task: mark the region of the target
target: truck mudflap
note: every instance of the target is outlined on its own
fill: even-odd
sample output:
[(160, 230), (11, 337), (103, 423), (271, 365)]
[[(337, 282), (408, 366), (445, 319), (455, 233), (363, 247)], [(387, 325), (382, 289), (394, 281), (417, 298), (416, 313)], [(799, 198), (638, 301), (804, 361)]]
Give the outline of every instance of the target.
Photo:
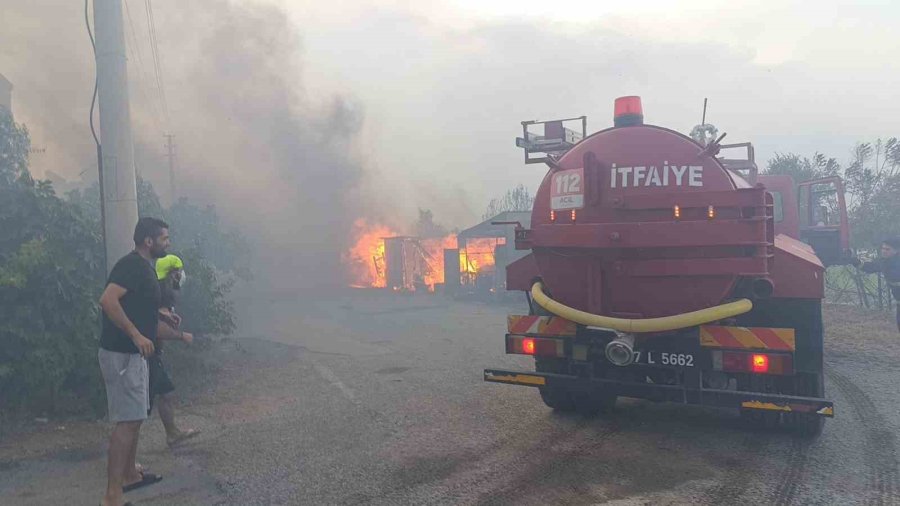
[(618, 396), (668, 402), (726, 408), (813, 414), (831, 418), (835, 415), (832, 401), (816, 398), (749, 392), (743, 391), (691, 388), (679, 385), (669, 385), (632, 382), (595, 378), (585, 378), (569, 375), (535, 372), (526, 372), (490, 369), (484, 369), (484, 381), (535, 387), (548, 386), (563, 386), (576, 389), (583, 388), (602, 388), (605, 392), (614, 393)]

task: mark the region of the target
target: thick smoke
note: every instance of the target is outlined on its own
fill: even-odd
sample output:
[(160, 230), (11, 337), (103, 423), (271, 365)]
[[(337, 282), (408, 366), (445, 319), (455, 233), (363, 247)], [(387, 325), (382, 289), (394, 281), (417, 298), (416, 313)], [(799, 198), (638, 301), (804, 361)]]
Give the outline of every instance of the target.
[[(522, 119), (589, 115), (589, 129), (596, 130), (610, 125), (613, 98), (619, 94), (643, 95), (646, 121), (687, 132), (700, 118), (703, 97), (710, 97), (710, 120), (729, 134), (728, 140), (766, 140), (757, 144), (760, 162), (775, 151), (825, 151), (838, 157), (861, 137), (892, 134), (889, 119), (897, 116), (897, 101), (889, 100), (897, 65), (883, 64), (891, 59), (853, 58), (850, 73), (833, 65), (831, 52), (776, 64), (758, 64), (753, 42), (731, 44), (687, 34), (656, 18), (652, 28), (633, 23), (634, 16), (618, 21), (610, 18), (571, 26), (536, 19), (478, 19), (462, 28), (415, 13), (418, 6), (385, 7), (363, 2), (299, 4), (282, 0), (258, 1), (196, 0), (190, 2), (153, 2), (172, 125), (161, 125), (152, 105), (154, 93), (145, 14), (141, 0), (128, 0), (127, 39), (132, 42), (132, 22), (143, 57), (132, 48), (128, 55), (138, 168), (166, 198), (168, 188), (162, 133), (168, 129), (177, 136), (179, 193), (199, 203), (214, 203), (228, 222), (238, 225), (253, 242), (258, 283), (286, 288), (343, 283), (339, 253), (346, 250), (355, 218), (364, 217), (403, 232), (414, 222), (417, 208), (431, 208), (437, 221), (451, 227), (466, 227), (477, 222), (488, 202), (521, 182), (533, 189), (545, 171), (541, 166), (522, 167), (521, 152), (512, 145)], [(93, 79), (93, 59), (84, 29), (81, 2), (57, 2), (52, 0), (6, 2), (0, 18), (0, 71), (14, 82), (14, 111), (32, 129), (36, 146), (48, 149), (34, 157), (35, 166), (76, 180), (83, 171), (93, 181), (94, 149), (86, 121)], [(856, 33), (849, 48), (894, 48), (869, 42), (872, 38)], [(709, 16), (722, 30), (745, 28), (741, 20)], [(314, 90), (352, 90), (350, 94), (332, 95)], [(270, 3), (280, 1), (296, 19)]]
[(318, 103), (307, 97), (303, 83), (302, 46), (299, 34), (280, 9), (268, 6), (247, 6), (219, 2), (216, 9), (195, 5), (183, 20), (171, 26), (172, 46), (185, 49), (169, 67), (175, 69), (171, 95), (178, 91), (179, 101), (171, 103), (179, 122), (184, 194), (203, 194), (246, 231), (255, 246), (255, 267), (264, 284), (285, 288), (343, 283), (339, 254), (349, 246), (349, 229), (362, 208), (358, 194), (364, 170), (355, 144), (362, 124), (361, 108), (351, 100), (337, 96)]
[[(357, 146), (363, 119), (362, 106), (345, 96), (311, 97), (304, 86), (303, 43), (297, 28), (280, 8), (263, 4), (213, 0), (155, 5), (155, 18), (171, 124), (164, 123), (156, 96), (143, 2), (131, 0), (124, 15), (137, 169), (169, 201), (168, 173), (162, 134), (166, 129), (175, 134), (178, 161), (177, 192), (197, 203), (214, 203), (227, 222), (238, 227), (253, 244), (255, 280), (258, 286), (282, 290), (345, 284), (339, 258), (348, 245), (353, 219), (363, 214), (362, 165)], [(0, 71), (14, 83), (14, 109), (18, 120), (31, 126), (36, 147), (47, 147), (47, 152), (33, 155), (33, 166), (39, 176), (48, 177), (48, 171), (90, 184), (96, 179), (94, 149), (87, 123), (94, 72), (93, 57), (85, 28), (82, 2), (70, 2), (63, 9), (48, 0), (5, 6), (0, 36)]]
[(67, 2), (33, 2), (5, 2), (0, 9), (0, 73), (13, 83), (13, 112), (18, 122), (25, 123), (31, 131), (33, 149), (37, 151), (31, 155), (32, 169), (42, 175), (47, 170), (65, 174), (74, 179), (79, 173), (93, 169), (96, 175), (96, 156), (87, 122), (93, 79), (93, 56), (84, 24), (83, 4), (77, 1)]

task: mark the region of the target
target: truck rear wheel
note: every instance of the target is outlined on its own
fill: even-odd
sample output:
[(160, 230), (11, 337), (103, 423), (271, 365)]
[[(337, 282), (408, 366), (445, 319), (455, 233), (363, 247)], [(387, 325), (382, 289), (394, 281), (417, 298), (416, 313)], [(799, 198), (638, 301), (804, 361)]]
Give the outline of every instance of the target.
[[(740, 413), (742, 417), (753, 426), (773, 429), (780, 424), (784, 427), (803, 437), (814, 438), (821, 434), (825, 423), (824, 417), (814, 413), (800, 413), (796, 412), (786, 413), (767, 411), (758, 411), (750, 409), (742, 409)], [(799, 373), (790, 384), (784, 384), (774, 392), (778, 394), (820, 398), (824, 397), (824, 382), (822, 373)], [(765, 389), (754, 388), (753, 391), (765, 392)]]
[[(586, 416), (594, 416), (600, 413), (611, 411), (614, 407), (617, 399), (617, 395), (595, 390), (586, 390), (558, 387), (540, 386), (539, 391), (542, 399), (545, 404), (556, 411), (565, 412), (577, 412)], [(558, 359), (536, 358), (535, 365), (537, 372), (568, 374), (566, 359)]]
[[(542, 399), (545, 404), (555, 411), (564, 412), (572, 412), (576, 410), (576, 405), (575, 400), (571, 392), (566, 388), (543, 386), (538, 387)], [(543, 358), (535, 357), (535, 371), (540, 372), (566, 374), (568, 373), (568, 367), (565, 359), (561, 359)], [(529, 298), (529, 314), (540, 316), (552, 316), (552, 314), (535, 302)]]
[[(567, 389), (558, 387), (540, 386), (538, 388), (543, 402), (549, 407), (556, 411), (565, 412), (571, 412), (576, 410), (576, 404), (575, 399), (571, 392)], [(565, 360), (540, 358), (535, 358), (535, 368), (537, 372), (558, 373), (568, 373)]]
[[(816, 437), (820, 435), (824, 427), (825, 421), (825, 417), (812, 413), (794, 413), (789, 421), (789, 425), (800, 435), (806, 437)], [(822, 373), (817, 374), (806, 374), (797, 379), (797, 395), (820, 398), (824, 396), (824, 377)]]
[(617, 399), (617, 395), (596, 391), (588, 392), (577, 392), (573, 394), (576, 406), (576, 411), (587, 416), (594, 416), (601, 413), (606, 413), (613, 410)]
[[(772, 299), (755, 300), (753, 311), (737, 318), (738, 325), (752, 327), (775, 327), (796, 329), (796, 346), (793, 365), (797, 373), (793, 378), (785, 378), (777, 383), (749, 385), (751, 391), (820, 398), (824, 398), (823, 357), (824, 337), (821, 305), (821, 301), (816, 299), (770, 298)], [(820, 434), (825, 422), (824, 417), (813, 413), (741, 413), (750, 415), (757, 423), (779, 421), (788, 428), (806, 437), (814, 437)]]
[[(539, 390), (543, 403), (557, 412), (577, 412), (586, 416), (593, 416), (601, 412), (606, 412), (612, 410), (617, 400), (617, 396), (595, 391), (574, 390), (570, 388), (541, 386)], [(569, 374), (568, 363), (566, 359), (535, 357), (535, 370), (539, 372)], [(529, 299), (530, 310), (528, 314), (542, 316), (555, 316), (535, 302)]]

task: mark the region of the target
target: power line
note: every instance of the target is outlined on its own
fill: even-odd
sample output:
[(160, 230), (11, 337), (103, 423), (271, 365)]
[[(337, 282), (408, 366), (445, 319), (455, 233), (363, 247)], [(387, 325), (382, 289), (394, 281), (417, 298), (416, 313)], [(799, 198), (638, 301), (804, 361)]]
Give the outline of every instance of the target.
[(105, 199), (102, 157), (102, 147), (94, 126), (94, 110), (96, 103), (98, 93), (99, 73), (96, 67), (96, 46), (89, 20), (89, 0), (85, 0), (84, 9), (84, 14), (85, 22), (95, 58), (95, 79), (89, 116), (89, 120), (90, 128), (96, 147), (98, 174), (98, 187), (100, 199), (101, 237), (103, 243), (104, 259), (104, 267), (108, 266), (107, 251), (107, 237), (105, 228)]
[(168, 107), (161, 67), (161, 60), (157, 40), (157, 36), (155, 22), (151, 0), (145, 0), (145, 4), (148, 16), (148, 32), (150, 37), (151, 49), (157, 82), (158, 90), (160, 97), (164, 115), (167, 127), (170, 119)]
[[(95, 81), (92, 95), (92, 99), (89, 116), (90, 129), (98, 150), (100, 149), (100, 141), (96, 133), (93, 120), (94, 116), (93, 112), (95, 108), (98, 88), (98, 79), (96, 69), (95, 70)], [(86, 27), (92, 47), (92, 51), (96, 57), (96, 49), (95, 42), (89, 20), (89, 0), (85, 0), (84, 9), (84, 14)]]
[(165, 135), (166, 140), (167, 156), (169, 163), (170, 195), (171, 201), (174, 205), (176, 198), (175, 163), (175, 147), (173, 141), (173, 136), (168, 129), (170, 126), (170, 119), (169, 112), (163, 79), (157, 33), (151, 0), (145, 0), (151, 49), (157, 81), (157, 85), (165, 117), (167, 128)]
[(156, 33), (155, 22), (151, 1), (145, 0), (145, 6), (147, 14), (148, 26), (148, 32), (150, 40), (152, 55), (158, 88), (165, 116), (166, 124), (169, 125), (169, 112), (164, 88)]
[[(154, 119), (159, 127), (164, 130), (164, 118), (160, 109), (162, 105), (155, 100), (150, 100), (146, 87), (148, 80), (146, 76), (141, 48), (136, 36), (137, 32), (135, 29), (133, 20), (127, 0), (123, 0), (125, 10), (129, 23), (131, 39), (132, 44), (128, 45), (133, 57), (136, 55), (138, 66), (138, 71), (139, 89), (145, 101), (149, 103), (152, 109)], [(159, 96), (157, 92), (157, 100)]]

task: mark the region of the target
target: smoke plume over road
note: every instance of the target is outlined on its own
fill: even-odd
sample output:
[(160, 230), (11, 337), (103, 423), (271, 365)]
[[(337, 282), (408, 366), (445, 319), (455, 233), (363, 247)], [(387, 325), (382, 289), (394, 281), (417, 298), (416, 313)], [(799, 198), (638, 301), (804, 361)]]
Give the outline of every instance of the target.
[[(431, 208), (437, 221), (455, 228), (476, 224), (487, 202), (520, 182), (534, 189), (544, 172), (539, 166), (524, 167), (512, 142), (521, 120), (588, 114), (590, 131), (609, 126), (613, 97), (625, 94), (643, 94), (647, 122), (687, 131), (699, 120), (703, 97), (710, 97), (710, 120), (735, 141), (754, 140), (761, 164), (776, 151), (809, 154), (816, 149), (841, 158), (855, 141), (891, 134), (890, 120), (900, 114), (890, 84), (899, 76), (897, 66), (879, 58), (898, 49), (885, 22), (892, 13), (871, 9), (805, 11), (738, 3), (733, 14), (687, 9), (633, 6), (595, 12), (586, 20), (564, 8), (552, 22), (530, 14), (510, 18), (437, 0), (413, 5), (392, 4), (206, 0), (153, 4), (170, 122), (159, 108), (150, 50), (145, 2), (128, 0), (125, 21), (138, 170), (167, 198), (168, 185), (163, 132), (174, 133), (177, 146), (179, 193), (214, 206), (254, 242), (256, 269), (273, 274), (259, 279), (288, 284), (341, 281), (340, 257), (352, 240), (352, 225), (359, 217), (404, 232), (415, 219), (417, 208)], [(5, 6), (0, 24), (0, 71), (14, 83), (14, 112), (32, 131), (35, 147), (47, 149), (32, 158), (39, 177), (51, 171), (70, 179), (93, 179), (94, 151), (87, 124), (94, 67), (80, 3), (37, 0)], [(791, 15), (820, 21), (829, 31), (796, 32)], [(785, 26), (768, 22), (783, 18)]]

